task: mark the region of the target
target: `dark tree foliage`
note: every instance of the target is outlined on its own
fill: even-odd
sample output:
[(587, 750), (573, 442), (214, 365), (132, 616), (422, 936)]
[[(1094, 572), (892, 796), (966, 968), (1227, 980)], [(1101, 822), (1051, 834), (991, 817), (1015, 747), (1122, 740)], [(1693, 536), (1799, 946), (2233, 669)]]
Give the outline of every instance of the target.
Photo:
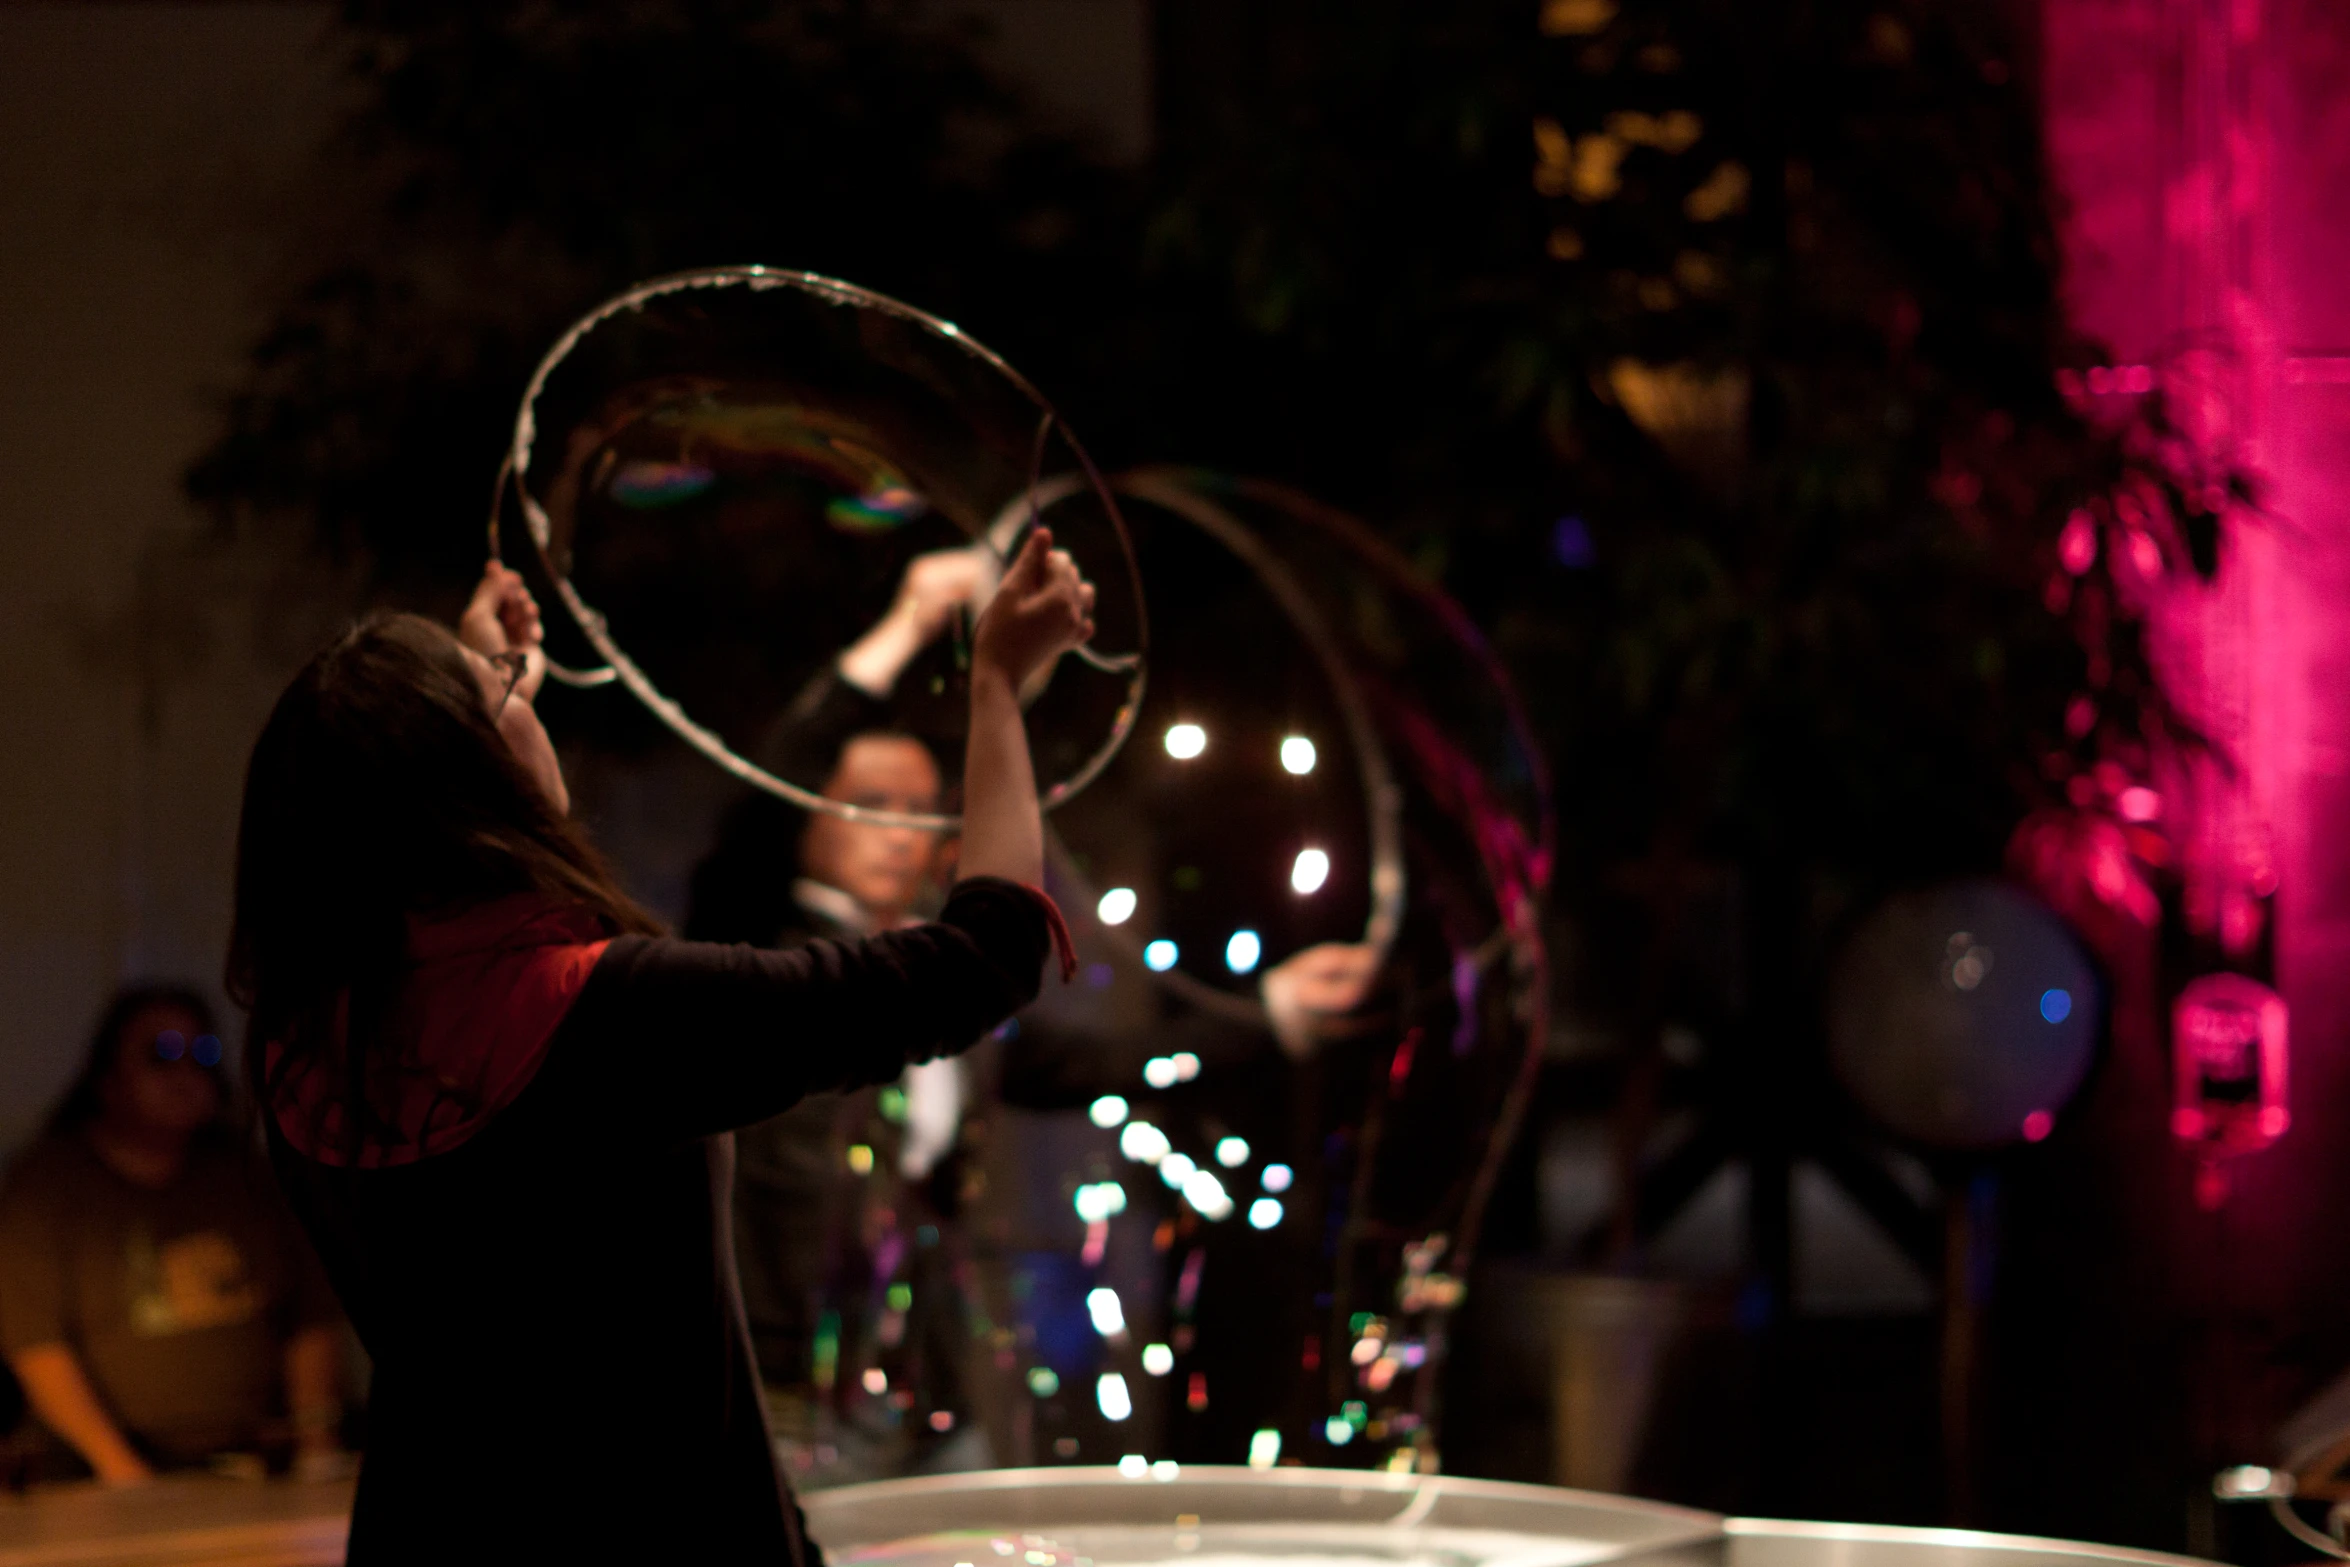
[[(1859, 886), (1992, 865), (2018, 816), (2046, 798), (2100, 810), (2168, 730), (2134, 627), (2132, 561), (2211, 568), (2216, 500), (2150, 398), (2096, 419), (2058, 393), (2057, 371), (2095, 357), (2065, 336), (2036, 106), (2003, 11), (1953, 0), (1192, 0), (1158, 9), (1158, 148), (1146, 172), (1115, 175), (1031, 123), (937, 9), (887, 0), (720, 0), (556, 6), (351, 4), (344, 17), (360, 104), (340, 151), (349, 218), (322, 226), (315, 272), (279, 315), (191, 488), (230, 520), (284, 518), (412, 591), (453, 588), (474, 570), (491, 473), (527, 369), (565, 320), (630, 280), (689, 265), (750, 259), (841, 274), (958, 319), (1032, 375), (1105, 461), (1185, 460), (1285, 479), (1370, 516), (1496, 629), (1548, 731), (1561, 781), (1570, 911), (1620, 863), (1671, 851)], [(2057, 539), (2078, 510), (2102, 546), (2080, 576), (2058, 567)]]
[(490, 481), (531, 366), (571, 318), (632, 281), (693, 266), (753, 260), (848, 277), (988, 330), (1025, 335), (1032, 313), (1086, 319), (1114, 266), (1097, 255), (1123, 209), (1114, 180), (1089, 166), (1077, 145), (1026, 130), (1022, 104), (979, 67), (968, 35), (906, 0), (685, 0), (681, 3), (354, 4), (342, 15), (357, 106), (335, 148), (308, 278), (260, 342), (219, 441), (190, 474), (190, 491), (231, 523), (289, 522), (332, 552), (359, 552), (384, 579), (410, 592), (448, 591), (478, 571)]

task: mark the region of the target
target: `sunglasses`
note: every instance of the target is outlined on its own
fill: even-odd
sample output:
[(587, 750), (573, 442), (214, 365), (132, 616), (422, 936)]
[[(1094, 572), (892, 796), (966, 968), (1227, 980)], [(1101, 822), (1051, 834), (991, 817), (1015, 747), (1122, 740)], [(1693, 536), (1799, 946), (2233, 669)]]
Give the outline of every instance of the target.
[(200, 1034), (191, 1042), (178, 1030), (163, 1030), (154, 1039), (154, 1050), (159, 1059), (170, 1063), (189, 1057), (199, 1066), (210, 1067), (217, 1065), (221, 1057), (222, 1049), (220, 1040), (212, 1034)]

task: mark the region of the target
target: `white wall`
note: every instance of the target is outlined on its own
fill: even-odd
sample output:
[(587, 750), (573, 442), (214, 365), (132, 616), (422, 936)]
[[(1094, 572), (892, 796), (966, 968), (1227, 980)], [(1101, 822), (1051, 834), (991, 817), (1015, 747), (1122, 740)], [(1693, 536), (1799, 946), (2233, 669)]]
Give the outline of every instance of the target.
[(210, 398), (231, 379), (257, 320), (272, 222), (331, 112), (332, 64), (318, 46), (324, 6), (75, 4), (0, 6), (0, 1146), (14, 1145), (72, 1069), (89, 1018), (120, 979), (164, 975), (216, 985), (226, 925), (228, 872), (243, 752), (300, 641), (275, 634), (256, 646), (254, 608), (268, 601), (266, 564), (197, 548), (198, 519), (179, 497), (180, 474), (212, 429)]

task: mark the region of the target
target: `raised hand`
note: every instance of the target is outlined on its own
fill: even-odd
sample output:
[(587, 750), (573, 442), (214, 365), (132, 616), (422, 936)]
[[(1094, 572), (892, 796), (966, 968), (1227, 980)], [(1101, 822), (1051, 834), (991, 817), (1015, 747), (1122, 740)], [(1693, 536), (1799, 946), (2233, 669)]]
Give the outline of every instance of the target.
[(1377, 975), (1378, 955), (1373, 948), (1361, 944), (1326, 943), (1304, 949), (1265, 973), (1259, 990), (1282, 1050), (1297, 1059), (1311, 1054), (1321, 1043), (1350, 1031), (1350, 1014), (1363, 1004)]
[(908, 562), (890, 610), (840, 656), (839, 671), (850, 683), (876, 696), (886, 695), (906, 666), (945, 629), (955, 610), (979, 605), (997, 585), (997, 565), (984, 549), (968, 546), (926, 553)]
[(1038, 527), (1005, 573), (975, 632), (973, 652), (974, 674), (984, 670), (1003, 675), (1015, 691), (1065, 652), (1092, 637), (1095, 588), (1083, 578), (1070, 554), (1053, 548), (1050, 531)]
[(487, 566), (456, 625), (458, 641), (489, 658), (517, 652), (526, 655), (525, 669), (513, 687), (513, 695), (526, 702), (533, 700), (544, 680), (543, 625), (538, 607), (521, 574), (493, 559)]

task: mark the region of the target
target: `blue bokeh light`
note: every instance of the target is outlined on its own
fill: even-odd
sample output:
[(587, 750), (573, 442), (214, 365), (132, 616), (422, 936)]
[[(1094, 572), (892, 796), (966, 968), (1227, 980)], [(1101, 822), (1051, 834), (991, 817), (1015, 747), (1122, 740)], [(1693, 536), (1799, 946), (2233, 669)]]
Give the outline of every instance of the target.
[(1580, 515), (1568, 514), (1558, 518), (1553, 526), (1552, 543), (1554, 557), (1560, 565), (1569, 569), (1587, 569), (1596, 563), (1595, 544), (1587, 523)]
[(2057, 1024), (2065, 1021), (2072, 1011), (2073, 1001), (2069, 991), (2059, 988), (2052, 988), (2043, 993), (2039, 1002), (2039, 1009), (2043, 1018), (2050, 1024)]
[(1178, 960), (1179, 952), (1177, 945), (1172, 940), (1159, 939), (1151, 942), (1144, 948), (1144, 961), (1147, 967), (1154, 972), (1164, 972), (1172, 968)]

